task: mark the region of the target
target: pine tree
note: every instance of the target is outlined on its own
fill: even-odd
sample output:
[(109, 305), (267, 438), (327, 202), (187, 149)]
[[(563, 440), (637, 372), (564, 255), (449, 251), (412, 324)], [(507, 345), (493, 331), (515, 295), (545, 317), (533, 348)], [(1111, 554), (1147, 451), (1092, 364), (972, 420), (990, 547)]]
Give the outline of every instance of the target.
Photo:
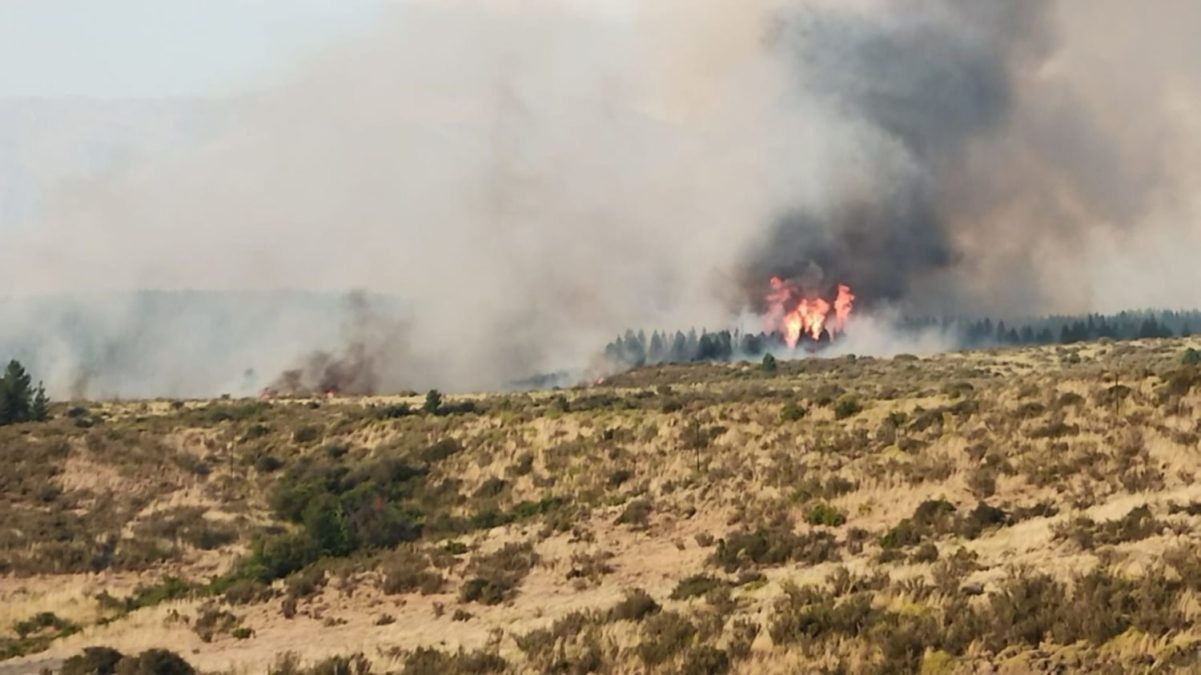
[(10, 361), (0, 382), (0, 424), (8, 424), (22, 422), (29, 420), (32, 400), (31, 386), (32, 380), (30, 376), (16, 359)]
[(49, 400), (46, 394), (43, 383), (39, 381), (30, 406), (30, 414), (29, 416), (31, 421), (46, 421), (49, 417)]

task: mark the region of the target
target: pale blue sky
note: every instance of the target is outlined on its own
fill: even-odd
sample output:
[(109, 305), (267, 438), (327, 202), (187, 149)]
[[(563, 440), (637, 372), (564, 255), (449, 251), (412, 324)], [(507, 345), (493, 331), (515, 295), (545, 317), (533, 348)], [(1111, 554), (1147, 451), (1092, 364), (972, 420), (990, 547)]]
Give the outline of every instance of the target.
[(254, 88), (256, 83), (284, 69), (300, 57), (328, 43), (369, 26), (385, 5), (385, 0), (0, 0), (0, 97), (60, 97), (129, 98), (220, 95)]

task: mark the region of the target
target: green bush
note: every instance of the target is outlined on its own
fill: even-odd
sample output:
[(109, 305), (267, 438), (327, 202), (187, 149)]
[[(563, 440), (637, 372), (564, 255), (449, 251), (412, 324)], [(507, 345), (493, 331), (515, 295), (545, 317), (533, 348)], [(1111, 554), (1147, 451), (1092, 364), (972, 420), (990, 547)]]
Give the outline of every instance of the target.
[(431, 390), (427, 392), (423, 405), (423, 411), (428, 414), (436, 414), (441, 410), (443, 398), (441, 393), (436, 390)]
[(793, 401), (786, 402), (781, 410), (781, 419), (785, 422), (791, 422), (800, 420), (804, 418), (808, 412), (806, 408), (799, 404)]
[(846, 516), (840, 510), (826, 503), (817, 503), (807, 510), (804, 517), (806, 522), (812, 525), (816, 526), (839, 527), (846, 523)]
[(838, 398), (834, 405), (834, 417), (838, 420), (842, 420), (854, 416), (863, 410), (863, 407), (855, 396), (847, 394)]
[(245, 574), (265, 583), (284, 577), (305, 567), (319, 558), (321, 551), (320, 546), (305, 532), (278, 535), (259, 540), (254, 544)]

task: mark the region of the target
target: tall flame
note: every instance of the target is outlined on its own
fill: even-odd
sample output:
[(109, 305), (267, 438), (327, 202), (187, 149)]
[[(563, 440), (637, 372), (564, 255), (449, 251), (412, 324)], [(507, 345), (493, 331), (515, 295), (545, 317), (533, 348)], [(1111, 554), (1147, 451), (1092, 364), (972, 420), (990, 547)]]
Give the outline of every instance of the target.
[(807, 297), (800, 287), (777, 277), (772, 277), (766, 299), (769, 310), (765, 318), (769, 325), (769, 330), (780, 332), (790, 348), (795, 348), (803, 336), (819, 342), (824, 332), (832, 337), (843, 332), (847, 321), (852, 312), (855, 297), (848, 285), (839, 284), (836, 297), (832, 303), (820, 297)]

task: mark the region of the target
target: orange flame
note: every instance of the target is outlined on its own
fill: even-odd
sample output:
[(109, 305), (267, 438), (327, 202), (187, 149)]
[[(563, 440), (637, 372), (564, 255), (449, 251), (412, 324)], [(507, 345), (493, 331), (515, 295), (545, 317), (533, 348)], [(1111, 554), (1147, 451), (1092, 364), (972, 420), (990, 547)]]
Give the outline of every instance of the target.
[(840, 284), (837, 295), (832, 304), (821, 297), (806, 297), (800, 287), (774, 276), (770, 281), (770, 288), (767, 295), (768, 312), (765, 318), (769, 325), (769, 330), (781, 332), (789, 348), (795, 348), (803, 336), (819, 342), (824, 331), (832, 337), (843, 332), (847, 321), (852, 311), (855, 298), (849, 286)]

